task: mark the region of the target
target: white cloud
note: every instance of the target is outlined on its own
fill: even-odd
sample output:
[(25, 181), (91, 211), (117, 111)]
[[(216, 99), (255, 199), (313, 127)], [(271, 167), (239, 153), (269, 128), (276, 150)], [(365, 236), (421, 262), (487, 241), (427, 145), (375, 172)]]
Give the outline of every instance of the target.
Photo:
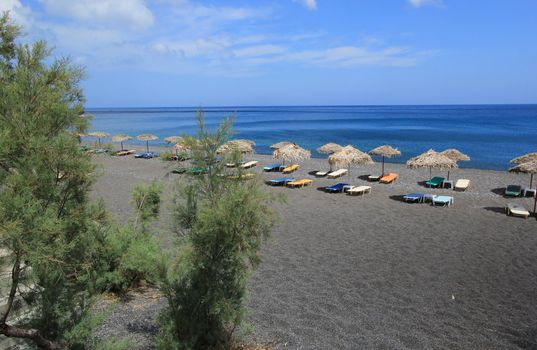
[(294, 0), (295, 2), (299, 2), (305, 7), (310, 10), (316, 10), (317, 8), (317, 4), (316, 0)]
[(442, 0), (408, 0), (409, 4), (417, 8), (417, 7), (421, 7), (427, 5), (440, 5), (442, 4)]
[(59, 16), (92, 24), (97, 24), (109, 26), (122, 26), (127, 25), (130, 29), (143, 30), (151, 26), (154, 22), (154, 18), (152, 13), (142, 0), (42, 0), (48, 13), (54, 15)]
[(27, 30), (31, 26), (32, 22), (32, 12), (30, 7), (25, 6), (18, 0), (0, 0), (0, 14), (6, 11), (10, 11), (10, 17), (19, 25), (23, 26)]

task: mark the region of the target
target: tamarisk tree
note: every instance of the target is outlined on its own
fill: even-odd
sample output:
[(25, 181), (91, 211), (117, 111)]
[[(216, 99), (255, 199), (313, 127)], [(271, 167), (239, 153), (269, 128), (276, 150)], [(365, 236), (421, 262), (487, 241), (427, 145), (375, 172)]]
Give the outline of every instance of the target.
[(15, 42), (20, 30), (11, 22), (7, 13), (0, 16), (0, 247), (4, 256), (1, 262), (2, 269), (9, 272), (10, 279), (1, 281), (0, 334), (9, 337), (27, 338), (40, 348), (55, 349), (75, 346), (69, 336), (76, 333), (76, 328), (87, 313), (88, 301), (95, 289), (94, 281), (102, 268), (99, 257), (105, 239), (106, 213), (101, 205), (90, 204), (87, 197), (93, 168), (90, 158), (79, 150), (76, 134), (85, 130), (87, 120), (82, 116), (84, 99), (79, 84), (84, 72), (65, 59), (49, 60), (50, 51), (44, 42), (39, 41), (31, 45), (20, 45)]
[(240, 167), (232, 172), (226, 167), (226, 163), (239, 164), (241, 154), (236, 150), (223, 155), (217, 160), (217, 149), (227, 142), (232, 133), (233, 118), (226, 118), (217, 129), (212, 131), (205, 126), (203, 115), (200, 111), (198, 115), (199, 130), (197, 137), (187, 140), (192, 151), (194, 166), (203, 169), (206, 174), (197, 176), (180, 190), (175, 202), (175, 216), (180, 236), (174, 262), (161, 268), (161, 290), (168, 300), (168, 306), (160, 316), (161, 332), (156, 346), (161, 349), (229, 349), (237, 338), (236, 331), (240, 329), (244, 319), (245, 309), (246, 283), (251, 272), (259, 262), (261, 244), (270, 231), (276, 217), (270, 206), (272, 199), (255, 179), (245, 180)]

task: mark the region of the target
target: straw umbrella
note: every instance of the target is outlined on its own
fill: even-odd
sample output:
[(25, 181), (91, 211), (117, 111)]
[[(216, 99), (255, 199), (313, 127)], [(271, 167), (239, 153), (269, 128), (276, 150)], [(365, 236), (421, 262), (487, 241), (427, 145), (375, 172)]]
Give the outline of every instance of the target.
[[(520, 164), (510, 169), (509, 168), (509, 172), (522, 173), (528, 173), (531, 175), (531, 179), (533, 179), (533, 175), (537, 172), (537, 158)], [(534, 215), (536, 214), (537, 204), (537, 196), (535, 196), (534, 205)], [(530, 189), (531, 187), (532, 183), (530, 181)]]
[(401, 155), (401, 152), (397, 149), (389, 145), (382, 145), (368, 152), (368, 154), (373, 155), (382, 156), (382, 172), (381, 170), (382, 175), (380, 176), (384, 176), (385, 162), (385, 157), (389, 158)]
[(238, 150), (240, 153), (245, 154), (249, 154), (254, 153), (253, 144), (256, 144), (252, 141), (246, 140), (231, 140), (226, 143), (218, 148), (217, 150), (217, 154), (221, 154), (226, 153), (233, 150)]
[(276, 150), (283, 147), (290, 145), (295, 145), (295, 143), (287, 141), (283, 141), (274, 144), (270, 146), (270, 148)]
[(311, 152), (302, 148), (295, 144), (289, 144), (285, 146), (274, 150), (273, 153), (273, 158), (278, 159), (282, 159), (283, 162), (288, 161), (299, 161), (305, 159), (309, 159), (311, 156)]
[(372, 158), (368, 154), (361, 151), (357, 149), (350, 145), (347, 145), (339, 151), (332, 154), (328, 157), (328, 161), (331, 167), (334, 166), (339, 166), (343, 165), (349, 168), (351, 164), (367, 165), (374, 164)]
[(123, 150), (123, 142), (127, 141), (132, 139), (132, 137), (128, 135), (124, 134), (118, 134), (120, 135), (115, 135), (112, 137), (112, 141), (117, 143), (118, 141), (121, 145), (121, 150)]
[[(456, 162), (461, 161), (469, 161), (470, 157), (456, 149), (447, 149), (439, 153), (443, 155), (444, 155), (453, 160)], [(450, 170), (448, 170), (448, 174), (447, 179), (449, 182), (450, 174)]]
[[(184, 139), (180, 136), (168, 136), (170, 137), (167, 137), (163, 140), (168, 144), (178, 144)], [(174, 149), (177, 156), (179, 151), (174, 145)]]
[(427, 167), (430, 171), (430, 177), (432, 177), (432, 168), (447, 169), (456, 168), (457, 166), (456, 162), (450, 158), (435, 151), (431, 149), (430, 150), (416, 157), (411, 158), (406, 163), (408, 167), (413, 168), (423, 168)]
[[(511, 160), (511, 163), (517, 164), (521, 164), (536, 160), (537, 160), (537, 152), (532, 152), (534, 153), (529, 153), (519, 157), (515, 158)], [(530, 172), (531, 176), (530, 177), (530, 189), (532, 186), (533, 178), (533, 174), (534, 173)]]
[(101, 138), (105, 138), (109, 136), (109, 134), (105, 132), (100, 131), (96, 131), (94, 132), (88, 133), (87, 135), (91, 137), (94, 137), (98, 139), (98, 144), (100, 148), (101, 146)]
[(149, 153), (149, 149), (148, 144), (149, 141), (157, 140), (159, 138), (155, 135), (151, 134), (141, 134), (143, 135), (138, 135), (137, 138), (140, 141), (146, 141), (146, 148), (148, 153)]
[(317, 152), (323, 154), (332, 154), (336, 152), (341, 151), (343, 147), (335, 143), (328, 143), (324, 145), (318, 148), (317, 147)]

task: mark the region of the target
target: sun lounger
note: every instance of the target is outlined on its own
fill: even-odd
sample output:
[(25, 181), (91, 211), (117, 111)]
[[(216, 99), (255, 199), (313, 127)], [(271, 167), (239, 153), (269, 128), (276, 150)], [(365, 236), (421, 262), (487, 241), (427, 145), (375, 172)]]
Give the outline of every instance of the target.
[(515, 203), (508, 203), (505, 207), (506, 212), (508, 216), (518, 216), (526, 218), (530, 215), (529, 211), (527, 211), (525, 207), (519, 204)]
[(289, 182), (295, 181), (295, 179), (293, 178), (285, 177), (281, 177), (283, 178), (279, 178), (267, 181), (268, 184), (276, 186), (282, 185), (286, 185)]
[(287, 183), (286, 185), (289, 187), (303, 187), (311, 184), (312, 182), (313, 184), (313, 180), (309, 179), (299, 179), (301, 180), (292, 181)]
[(299, 165), (298, 164), (294, 164), (289, 166), (285, 168), (284, 168), (282, 172), (286, 174), (291, 173), (299, 169)]
[(432, 198), (432, 204), (435, 205), (439, 204), (443, 206), (448, 206), (448, 207), (452, 205), (454, 201), (453, 197), (449, 196), (434, 196), (436, 197)]
[(468, 188), (470, 184), (470, 180), (466, 179), (460, 179), (456, 181), (454, 188), (454, 190), (463, 191), (464, 191)]
[(232, 175), (228, 176), (229, 179), (240, 180), (246, 180), (251, 179), (255, 177), (255, 174), (253, 173), (247, 172), (249, 173), (244, 173), (240, 175)]
[(280, 171), (282, 170), (282, 165), (280, 164), (273, 164), (263, 167), (263, 169), (265, 172), (269, 172)]
[(135, 154), (134, 157), (137, 158), (149, 159), (157, 157), (159, 157), (159, 155), (158, 153), (148, 152), (147, 153), (143, 153)]
[(124, 156), (136, 153), (136, 151), (134, 150), (121, 150), (116, 153), (116, 156)]
[(379, 181), (380, 183), (384, 183), (387, 184), (393, 182), (397, 179), (399, 175), (396, 173), (388, 173), (380, 178)]
[(191, 175), (199, 175), (206, 174), (208, 171), (208, 169), (204, 168), (190, 168), (185, 171), (186, 174)]
[(423, 193), (411, 193), (404, 196), (403, 195), (403, 199), (407, 202), (417, 202), (419, 203), (424, 201), (425, 194)]
[(378, 180), (382, 177), (379, 175), (369, 175), (367, 178), (368, 181), (373, 182), (380, 181)]
[(432, 187), (439, 188), (442, 183), (446, 179), (442, 177), (434, 177), (425, 183), (427, 184), (425, 185), (429, 185), (427, 186)]
[(357, 195), (369, 193), (371, 192), (371, 186), (355, 186), (357, 187), (353, 187), (346, 192), (350, 195)]
[(330, 178), (337, 178), (347, 174), (348, 173), (348, 169), (339, 169), (335, 171), (328, 174), (327, 177)]
[(349, 184), (345, 183), (337, 183), (337, 184), (330, 186), (325, 187), (325, 191), (328, 192), (335, 193), (339, 192), (343, 192), (343, 190), (345, 186), (349, 186)]
[(507, 196), (513, 197), (517, 197), (521, 195), (522, 190), (521, 186), (517, 185), (510, 185), (506, 187), (504, 195)]
[(255, 166), (260, 162), (257, 161), (250, 161), (245, 163), (241, 165), (240, 164), (241, 168), (246, 169), (251, 168)]
[(317, 171), (315, 174), (316, 177), (323, 177), (328, 175), (329, 171)]

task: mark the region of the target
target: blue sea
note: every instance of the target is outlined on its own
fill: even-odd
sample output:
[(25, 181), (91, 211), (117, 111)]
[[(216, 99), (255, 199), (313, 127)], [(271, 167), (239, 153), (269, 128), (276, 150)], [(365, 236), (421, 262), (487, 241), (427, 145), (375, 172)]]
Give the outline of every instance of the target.
[[(537, 105), (451, 105), (447, 106), (319, 106), (267, 107), (217, 107), (203, 108), (207, 124), (214, 127), (226, 116), (235, 115), (235, 138), (251, 139), (256, 142), (256, 153), (271, 154), (270, 145), (280, 141), (292, 141), (312, 151), (312, 157), (325, 157), (316, 153), (315, 149), (328, 142), (334, 142), (342, 145), (351, 144), (363, 151), (368, 151), (380, 145), (388, 144), (399, 149), (402, 155), (389, 161), (400, 163), (431, 148), (440, 151), (449, 148), (456, 148), (470, 156), (472, 161), (459, 163), (460, 167), (503, 170), (508, 169), (510, 159), (525, 153), (537, 151)], [(196, 108), (116, 108), (110, 109), (94, 108), (86, 111), (94, 115), (90, 130), (106, 131), (111, 134), (125, 133), (134, 136), (144, 133), (153, 133), (161, 138), (151, 144), (162, 146), (166, 136), (196, 133)]]

